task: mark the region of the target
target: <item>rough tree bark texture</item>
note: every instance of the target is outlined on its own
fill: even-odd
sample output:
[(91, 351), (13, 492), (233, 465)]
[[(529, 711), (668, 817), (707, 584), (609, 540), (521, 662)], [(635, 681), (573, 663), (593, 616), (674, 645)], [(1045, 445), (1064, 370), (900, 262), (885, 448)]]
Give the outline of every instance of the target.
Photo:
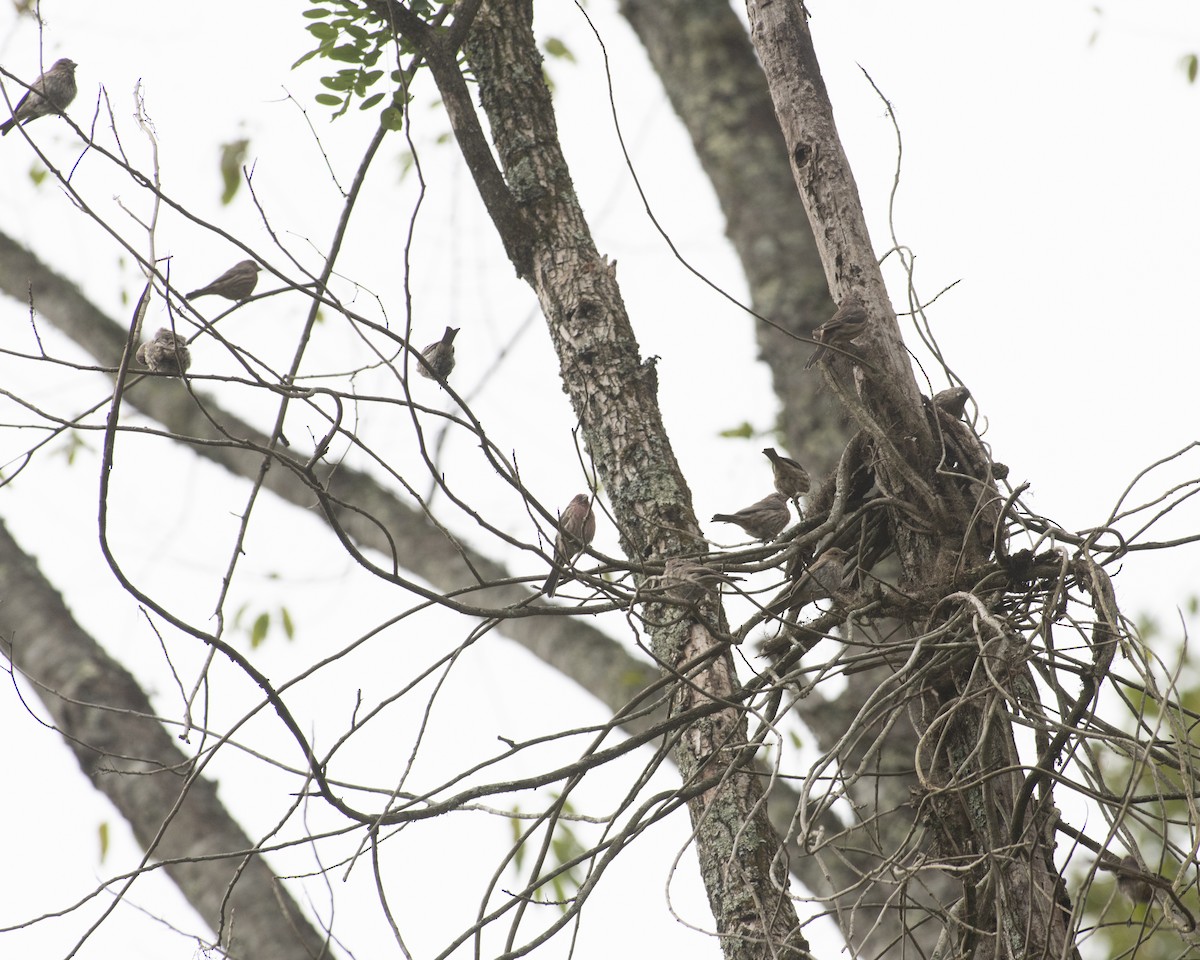
[(249, 839), (220, 803), (215, 785), (196, 773), (196, 758), (184, 754), (164, 728), (134, 678), (102, 650), (73, 620), (59, 595), (47, 585), (32, 559), (23, 553), (4, 526), (0, 527), (0, 648), (16, 669), (36, 683), (39, 696), (87, 776), (126, 818), (142, 848), (150, 851), (213, 931), (222, 931), (221, 944), (231, 955), (276, 960), (335, 957), (324, 935), (312, 926), (301, 909), (278, 882)]
[[(891, 535), (909, 585), (943, 583), (958, 562), (972, 563), (985, 557), (982, 539), (973, 534), (971, 509), (938, 476), (938, 454), (871, 246), (854, 181), (842, 150), (812, 46), (802, 0), (747, 0), (751, 36), (762, 61), (795, 175), (836, 300), (855, 294), (868, 306), (873, 326), (857, 342), (870, 366), (857, 368), (857, 387), (840, 385), (839, 392), (876, 447), (876, 482), (908, 509), (894, 510), (890, 519)], [(924, 691), (913, 717), (921, 730), (946, 729), (930, 762), (935, 814), (930, 824), (943, 855), (961, 867), (969, 864), (961, 928), (948, 930), (939, 955), (953, 955), (968, 945), (979, 959), (1004, 956), (1045, 958), (1071, 956), (1072, 945), (1067, 937), (1069, 905), (1045, 842), (1053, 835), (1050, 805), (1042, 804), (1014, 831), (1009, 823), (1023, 779), (1010, 718), (1001, 712), (984, 713), (979, 690), (956, 689), (963, 677), (955, 675)], [(848, 364), (835, 361), (827, 377), (834, 386)]]
[[(755, 310), (785, 328), (753, 320), (762, 359), (769, 366), (781, 406), (779, 424), (786, 444), (817, 477), (833, 470), (849, 437), (841, 411), (819, 375), (803, 369), (812, 345), (789, 334), (808, 334), (834, 310), (821, 261), (794, 178), (765, 77), (743, 23), (727, 0), (621, 0), (620, 9), (640, 39), (714, 189), (726, 219), (726, 231), (744, 269)], [(906, 925), (902, 911), (888, 911), (874, 923), (851, 922), (857, 902), (894, 902), (898, 894), (886, 873), (880, 875), (877, 849), (902, 850), (914, 827), (911, 800), (918, 783), (909, 768), (918, 742), (911, 724), (896, 724), (886, 733), (882, 766), (888, 775), (857, 780), (848, 788), (865, 823), (836, 842), (840, 854), (819, 865), (812, 858), (792, 856), (791, 869), (818, 896), (827, 898), (852, 948), (868, 958), (902, 952), (906, 944), (930, 951), (938, 938), (932, 924)], [(886, 676), (883, 669), (854, 674), (845, 689), (831, 701), (814, 689), (794, 707), (823, 750), (835, 749), (848, 725)], [(926, 877), (923, 895), (936, 903), (954, 899), (956, 881), (948, 877)], [(787, 825), (794, 810), (783, 810), (783, 797), (772, 797), (773, 822)], [(839, 759), (846, 769), (858, 769), (861, 759), (852, 749)], [(876, 877), (864, 889), (862, 877)]]
[[(699, 533), (687, 489), (662, 426), (653, 364), (642, 362), (613, 274), (596, 250), (575, 195), (559, 144), (550, 96), (544, 82), (527, 4), (501, 0), (483, 5), (465, 48), (479, 84), (480, 95), (508, 186), (527, 217), (531, 238), (528, 278), (538, 296), (560, 359), (563, 381), (614, 509), (626, 555), (664, 557), (698, 541)], [(792, 905), (770, 867), (779, 843), (767, 820), (759, 780), (742, 767), (746, 732), (744, 715), (731, 707), (687, 729), (675, 755), (686, 784), (710, 778), (714, 785), (689, 803), (702, 873), (726, 957), (742, 958), (808, 954)], [(733, 697), (738, 686), (731, 656), (703, 626), (695, 622), (683, 629), (652, 630), (652, 650), (671, 669), (688, 662), (704, 663), (681, 692), (677, 705), (684, 710), (700, 699)], [(674, 530), (691, 536), (687, 545)]]
[(781, 405), (779, 425), (789, 449), (815, 474), (831, 472), (849, 436), (835, 404), (818, 377), (800, 375), (813, 346), (791, 334), (809, 337), (815, 327), (832, 315), (834, 308), (806, 215), (792, 179), (785, 146), (762, 72), (744, 27), (727, 0), (621, 0), (620, 9), (641, 40), (671, 102), (689, 134), (699, 160), (714, 189), (726, 221), (726, 231), (747, 277), (753, 310), (779, 326), (752, 319), (763, 361), (769, 366)]

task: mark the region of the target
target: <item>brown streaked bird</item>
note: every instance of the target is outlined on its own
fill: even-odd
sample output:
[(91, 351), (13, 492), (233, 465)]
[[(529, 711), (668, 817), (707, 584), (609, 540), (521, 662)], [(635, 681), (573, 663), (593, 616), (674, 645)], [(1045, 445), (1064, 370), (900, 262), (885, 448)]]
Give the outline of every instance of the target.
[(664, 573), (660, 580), (660, 585), (664, 588), (668, 597), (688, 603), (700, 601), (715, 587), (719, 591), (720, 584), (734, 584), (743, 578), (730, 576), (699, 561), (683, 558), (667, 558)]
[(441, 339), (425, 347), (421, 352), (428, 365), (417, 362), (417, 372), (422, 376), (428, 379), (446, 380), (456, 364), (453, 341), (460, 329), (447, 326)]
[(737, 524), (752, 538), (764, 541), (771, 540), (784, 530), (791, 518), (787, 497), (778, 492), (774, 492), (761, 500), (733, 514), (714, 514), (711, 521)]
[(966, 404), (971, 397), (970, 391), (962, 385), (945, 389), (935, 394), (932, 400), (933, 404), (955, 419), (960, 419), (965, 411)]
[(595, 536), (596, 522), (588, 494), (577, 494), (560, 514), (554, 550), (554, 566), (543, 587), (546, 596), (554, 596), (557, 586), (568, 573), (567, 568), (571, 566)]
[(186, 294), (186, 299), (191, 300), (206, 295), (218, 295), (227, 299), (237, 301), (245, 300), (251, 295), (257, 283), (260, 266), (255, 260), (242, 260), (205, 286)]
[(137, 361), (154, 372), (182, 376), (190, 365), (190, 353), (185, 337), (166, 328), (159, 328), (152, 338), (138, 348), (134, 356)]
[(846, 563), (851, 556), (839, 547), (830, 547), (821, 553), (800, 578), (766, 608), (769, 613), (778, 615), (786, 611), (798, 609), (817, 600), (835, 597), (843, 590), (847, 582)]
[(853, 341), (865, 331), (869, 323), (869, 316), (863, 303), (855, 297), (850, 297), (843, 302), (833, 316), (814, 331), (813, 338), (819, 345), (804, 366), (808, 369), (818, 362), (826, 359), (828, 353), (827, 344), (842, 346)]
[(798, 504), (799, 497), (811, 490), (811, 481), (808, 473), (796, 460), (780, 455), (773, 447), (763, 448), (763, 453), (771, 461), (775, 488), (779, 493)]
[(16, 126), (50, 114), (62, 114), (78, 93), (75, 75), (76, 63), (68, 58), (62, 58), (57, 61), (31, 84), (29, 89), (14, 108), (12, 117), (0, 125), (0, 135), (6, 135)]

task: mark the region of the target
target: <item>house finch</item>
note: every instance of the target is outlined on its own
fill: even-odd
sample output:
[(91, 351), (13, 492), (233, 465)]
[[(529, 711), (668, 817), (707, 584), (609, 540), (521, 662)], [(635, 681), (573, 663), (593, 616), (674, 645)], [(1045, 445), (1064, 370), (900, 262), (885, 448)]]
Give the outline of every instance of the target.
[(1145, 871), (1143, 871), (1136, 857), (1131, 854), (1121, 858), (1120, 866), (1115, 869), (1117, 886), (1133, 903), (1148, 903), (1152, 901), (1154, 896), (1153, 886), (1147, 881)]
[(795, 501), (810, 490), (811, 484), (808, 472), (795, 460), (779, 455), (773, 446), (761, 451), (771, 460), (775, 488), (779, 493), (791, 500)]
[(727, 575), (700, 562), (683, 558), (667, 558), (664, 573), (660, 580), (661, 586), (665, 588), (668, 597), (685, 602), (696, 602), (702, 599), (715, 587), (719, 590), (720, 584), (732, 584), (742, 579)]
[(768, 612), (777, 615), (788, 610), (798, 609), (817, 600), (833, 597), (842, 591), (846, 583), (846, 562), (850, 555), (838, 547), (830, 547), (824, 551), (790, 587), (767, 607)]
[(203, 296), (215, 294), (230, 300), (240, 301), (250, 297), (257, 283), (260, 266), (255, 260), (243, 260), (238, 263), (207, 285), (187, 294), (186, 299), (190, 300)]
[(753, 538), (766, 541), (774, 538), (786, 527), (791, 518), (787, 497), (777, 492), (733, 514), (715, 514), (712, 518), (713, 522), (733, 523), (739, 526)]
[(578, 493), (560, 515), (554, 551), (554, 566), (543, 587), (546, 596), (554, 596), (556, 588), (562, 577), (566, 575), (566, 570), (592, 540), (596, 531), (596, 522), (588, 495)]
[(856, 298), (851, 297), (844, 301), (832, 317), (814, 331), (813, 338), (820, 344), (805, 365), (805, 369), (809, 369), (816, 363), (826, 358), (828, 351), (825, 344), (843, 345), (850, 343), (864, 332), (869, 322), (869, 317), (863, 304)]
[(455, 357), (453, 341), (460, 329), (447, 326), (440, 340), (429, 345), (421, 351), (429, 365), (417, 363), (417, 372), (422, 376), (428, 379), (446, 380), (455, 365)]
[(135, 354), (135, 359), (140, 363), (152, 371), (180, 376), (187, 370), (190, 364), (190, 354), (185, 337), (166, 328), (159, 328), (151, 339), (139, 347)]
[(30, 88), (18, 103), (11, 118), (0, 125), (0, 135), (7, 135), (15, 126), (49, 114), (62, 113), (77, 95), (77, 86), (74, 73), (77, 65), (71, 59), (63, 58), (58, 60), (31, 84)]
[(969, 390), (961, 385), (943, 390), (934, 395), (932, 399), (933, 404), (950, 415), (953, 419), (960, 419), (965, 410), (965, 406), (971, 395)]

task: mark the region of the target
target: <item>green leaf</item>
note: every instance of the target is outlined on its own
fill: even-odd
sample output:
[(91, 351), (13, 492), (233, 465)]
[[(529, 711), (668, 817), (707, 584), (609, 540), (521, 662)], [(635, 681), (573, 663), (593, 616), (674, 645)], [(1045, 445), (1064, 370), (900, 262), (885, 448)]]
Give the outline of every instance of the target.
[(347, 62), (356, 63), (361, 60), (361, 51), (356, 47), (348, 44), (344, 44), (333, 48), (327, 55), (331, 59), (341, 62)]
[(292, 64), (291, 69), (295, 69), (302, 64), (307, 61), (318, 55), (320, 48), (310, 51), (303, 55)]
[(338, 31), (332, 24), (326, 23), (312, 23), (305, 28), (314, 36), (322, 40), (334, 40), (338, 35)]
[(240, 139), (222, 145), (219, 165), (223, 186), (221, 201), (222, 205), (228, 205), (233, 199), (241, 184), (241, 169), (245, 161), (248, 150), (248, 139)]
[(403, 113), (394, 106), (390, 106), (381, 113), (381, 123), (386, 129), (398, 132), (403, 130)]
[(102, 821), (98, 827), (99, 849), (99, 857), (101, 864), (105, 861), (109, 846), (110, 838), (108, 821)]
[(270, 615), (266, 612), (262, 612), (255, 620), (250, 635), (251, 649), (257, 649), (265, 639), (269, 630), (270, 622)]
[(360, 106), (360, 110), (366, 110), (375, 106), (384, 98), (385, 94), (381, 93), (378, 93), (366, 98)]
[(336, 96), (332, 94), (318, 94), (315, 98), (316, 102), (326, 106), (337, 106), (343, 103), (344, 98)]
[(302, 17), (310, 19), (318, 19), (328, 17), (332, 15), (332, 11), (318, 8), (313, 8), (303, 12)]
[(543, 48), (546, 54), (553, 57), (565, 60), (572, 63), (576, 63), (576, 57), (561, 39), (554, 37), (549, 37), (544, 43)]
[(35, 186), (40, 185), (45, 179), (48, 173), (46, 168), (39, 165), (30, 168), (29, 175), (30, 179)]
[(280, 616), (281, 622), (285, 635), (288, 640), (293, 640), (295, 636), (295, 626), (287, 607), (280, 607)]
[(1194, 84), (1200, 71), (1200, 58), (1194, 53), (1185, 56), (1182, 61), (1182, 65), (1185, 71), (1188, 82)]
[(719, 432), (719, 436), (725, 438), (730, 438), (749, 439), (755, 436), (755, 431), (749, 422), (744, 422), (739, 425)]

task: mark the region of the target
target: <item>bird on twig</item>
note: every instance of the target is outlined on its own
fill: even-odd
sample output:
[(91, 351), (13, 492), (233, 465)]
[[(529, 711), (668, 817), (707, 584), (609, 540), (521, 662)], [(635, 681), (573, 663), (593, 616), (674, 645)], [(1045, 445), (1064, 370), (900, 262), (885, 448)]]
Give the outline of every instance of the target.
[(191, 300), (202, 296), (217, 295), (230, 300), (239, 301), (244, 300), (251, 295), (257, 283), (260, 266), (255, 260), (242, 260), (208, 284), (187, 294), (186, 299)]
[(869, 323), (869, 316), (863, 303), (855, 297), (850, 297), (843, 302), (833, 316), (814, 331), (813, 338), (819, 345), (805, 364), (805, 369), (809, 369), (818, 362), (826, 359), (829, 353), (828, 345), (843, 346), (853, 341), (865, 331)]
[(152, 338), (138, 348), (134, 356), (137, 361), (154, 372), (182, 376), (190, 365), (190, 353), (185, 337), (166, 328), (159, 328)]
[(436, 379), (444, 382), (455, 366), (455, 355), (453, 341), (460, 329), (447, 326), (441, 339), (425, 347), (421, 352), (429, 366), (418, 362), (417, 371), (420, 375), (428, 379)]
[(75, 76), (76, 63), (68, 58), (61, 58), (35, 80), (14, 109), (12, 117), (0, 125), (0, 135), (7, 135), (15, 126), (49, 114), (61, 114), (77, 95), (77, 88)]
[(733, 577), (696, 560), (672, 557), (666, 560), (664, 573), (660, 580), (660, 584), (670, 598), (689, 603), (701, 601), (714, 587), (719, 591), (721, 584), (734, 584), (742, 579)]
[(587, 494), (577, 494), (560, 515), (554, 550), (554, 566), (543, 587), (546, 596), (554, 596), (557, 587), (563, 577), (567, 576), (567, 570), (592, 540), (596, 531), (596, 520)]
[(781, 455), (771, 446), (761, 451), (771, 460), (775, 490), (798, 505), (798, 498), (810, 490), (811, 482), (808, 472), (795, 460)]
[(782, 532), (790, 520), (787, 497), (778, 492), (774, 492), (761, 500), (732, 514), (714, 514), (711, 521), (736, 524), (750, 536), (758, 540), (767, 541), (772, 539)]
[(837, 547), (830, 547), (821, 553), (817, 558), (789, 588), (767, 606), (767, 612), (777, 616), (787, 611), (799, 609), (820, 599), (833, 598), (843, 590), (847, 582), (846, 565), (851, 556), (844, 550)]

